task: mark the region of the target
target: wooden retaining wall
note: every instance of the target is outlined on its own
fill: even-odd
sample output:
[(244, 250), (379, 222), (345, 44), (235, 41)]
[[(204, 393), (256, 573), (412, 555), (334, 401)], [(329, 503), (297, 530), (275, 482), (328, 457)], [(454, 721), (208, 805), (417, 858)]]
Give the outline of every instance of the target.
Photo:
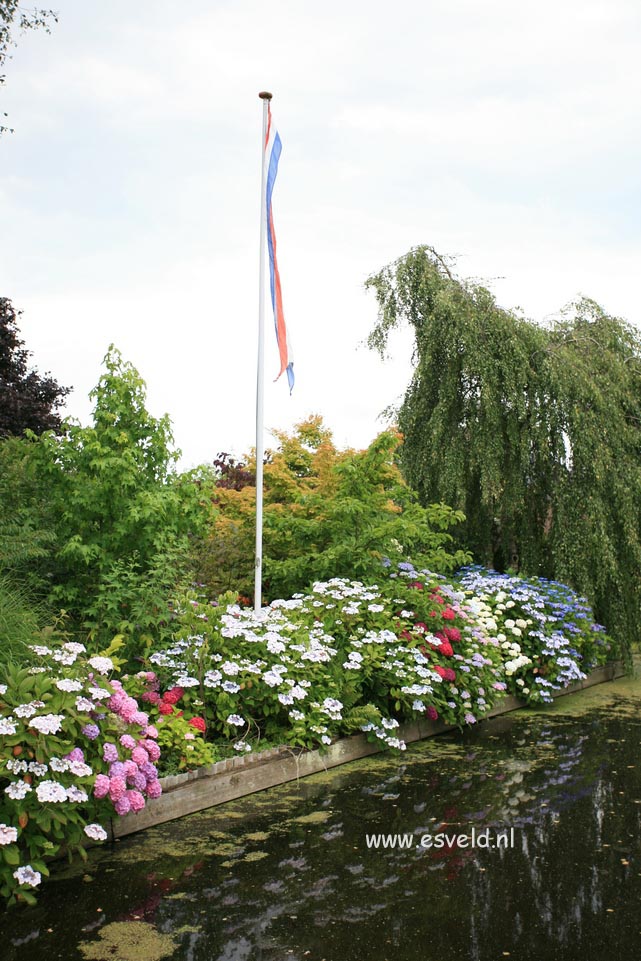
[[(297, 749), (284, 746), (254, 754), (231, 758), (192, 772), (161, 778), (163, 793), (159, 798), (149, 800), (142, 811), (111, 820), (111, 838), (117, 838), (290, 781), (326, 770), (386, 750), (385, 745), (369, 742), (365, 733), (338, 740), (323, 751)], [(395, 733), (408, 744), (457, 728), (439, 721), (434, 722), (418, 720), (401, 726)], [(625, 671), (621, 662), (614, 662), (592, 672), (587, 678), (552, 694), (556, 698), (623, 676)], [(516, 697), (507, 696), (494, 706), (481, 720), (526, 707), (525, 703)]]

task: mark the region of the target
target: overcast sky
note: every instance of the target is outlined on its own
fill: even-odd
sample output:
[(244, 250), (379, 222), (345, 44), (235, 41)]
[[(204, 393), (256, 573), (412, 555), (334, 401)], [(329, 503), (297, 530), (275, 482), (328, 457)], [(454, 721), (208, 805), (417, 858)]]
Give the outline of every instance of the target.
[(15, 132), (0, 139), (0, 293), (24, 312), (19, 326), (35, 365), (73, 388), (65, 412), (88, 423), (88, 393), (100, 377), (102, 358), (113, 341), (148, 384), (148, 406), (156, 416), (169, 412), (184, 468), (208, 461), (223, 449), (240, 454), (254, 444), (261, 111), (258, 90), (273, 91), (272, 110), (283, 144), (274, 208), (285, 311), (295, 354), (296, 385), (290, 398), (285, 377), (273, 384), (278, 368), (273, 326), (268, 313), (265, 426), (286, 429), (312, 413), (321, 413), (340, 446), (365, 447), (382, 428), (379, 412), (401, 398), (411, 373), (409, 336), (393, 340), (393, 360), (383, 363), (362, 345), (376, 318), (376, 300), (362, 288), (366, 277), (421, 242), (458, 258), (458, 274), (487, 279), (501, 304), (541, 321), (583, 293), (611, 312), (638, 323), (641, 240), (641, 4), (636, 0), (540, 0), (534, 5), (505, 0), (342, 0), (313, 4), (304, 0), (190, 0), (189, 4), (165, 0), (51, 0), (60, 17), (50, 36), (40, 31), (22, 36), (7, 69), (2, 105)]

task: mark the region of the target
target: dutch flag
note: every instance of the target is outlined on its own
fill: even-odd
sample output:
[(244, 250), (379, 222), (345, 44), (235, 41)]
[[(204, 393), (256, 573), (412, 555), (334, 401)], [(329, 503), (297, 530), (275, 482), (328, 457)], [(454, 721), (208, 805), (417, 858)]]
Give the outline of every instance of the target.
[(273, 221), (272, 198), (282, 146), (280, 137), (273, 124), (270, 105), (268, 107), (268, 120), (264, 153), (266, 196), (267, 237), (269, 257), (271, 297), (274, 315), (275, 330), (280, 359), (280, 370), (276, 380), (286, 371), (291, 394), (294, 385), (293, 356), (283, 312), (281, 285), (277, 261), (276, 238)]

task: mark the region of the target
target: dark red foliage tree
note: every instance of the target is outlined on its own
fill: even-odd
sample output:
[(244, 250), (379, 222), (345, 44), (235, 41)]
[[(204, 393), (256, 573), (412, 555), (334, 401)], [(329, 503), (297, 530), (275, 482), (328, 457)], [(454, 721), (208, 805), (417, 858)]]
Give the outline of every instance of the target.
[(35, 370), (28, 370), (29, 352), (20, 338), (17, 323), (20, 312), (16, 313), (9, 299), (0, 297), (0, 437), (23, 435), (27, 428), (38, 435), (47, 430), (60, 431), (61, 419), (57, 411), (72, 388), (62, 387), (48, 374), (42, 376)]

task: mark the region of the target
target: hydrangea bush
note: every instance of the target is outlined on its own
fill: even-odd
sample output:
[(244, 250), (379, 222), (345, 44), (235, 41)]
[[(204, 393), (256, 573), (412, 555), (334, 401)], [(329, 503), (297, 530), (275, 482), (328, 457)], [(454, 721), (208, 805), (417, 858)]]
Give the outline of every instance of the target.
[(134, 698), (128, 695), (118, 681), (108, 679), (115, 665), (107, 656), (88, 656), (84, 646), (51, 632), (47, 644), (33, 645), (34, 663), (26, 668), (10, 667), (0, 691), (0, 893), (11, 902), (20, 899), (31, 903), (42, 876), (48, 874), (47, 860), (64, 850), (84, 857), (87, 840), (106, 840), (107, 833), (102, 826), (112, 815), (141, 810), (147, 799), (160, 796), (161, 788), (155, 764), (160, 753), (156, 740), (157, 732)]
[(589, 602), (565, 585), (541, 578), (523, 578), (471, 566), (460, 571), (459, 581), (465, 597), (474, 598), (480, 618), (486, 630), (494, 634), (501, 645), (508, 691), (533, 703), (548, 703), (552, 701), (552, 694), (585, 677), (589, 671), (618, 656), (617, 646), (604, 627), (596, 623)]
[(203, 716), (191, 712), (203, 707), (203, 703), (192, 697), (185, 698), (186, 691), (177, 684), (162, 692), (158, 675), (152, 671), (142, 671), (133, 676), (124, 676), (123, 681), (128, 691), (136, 696), (143, 704), (158, 734), (158, 746), (160, 750), (159, 770), (161, 774), (168, 774), (211, 764), (223, 756), (214, 744), (205, 740), (207, 725)]
[(564, 585), (466, 567), (451, 581), (405, 562), (383, 570), (376, 585), (340, 578), (315, 583), (309, 592), (273, 602), (258, 614), (223, 597), (217, 606), (190, 594), (175, 608), (174, 642), (150, 655), (148, 669), (115, 681), (113, 660), (106, 655), (89, 656), (83, 645), (50, 631), (45, 644), (32, 645), (33, 664), (9, 670), (0, 692), (0, 893), (8, 899), (32, 901), (49, 859), (63, 849), (85, 855), (83, 844), (107, 838), (101, 822), (139, 810), (162, 792), (158, 773), (201, 766), (235, 751), (239, 755), (273, 743), (309, 748), (326, 746), (340, 736), (360, 731), (391, 748), (404, 750), (398, 727), (405, 722), (422, 719), (463, 726), (477, 722), (507, 690), (532, 703), (551, 701), (553, 694), (617, 654), (614, 643), (594, 620), (589, 604)]
[(395, 579), (385, 575), (377, 586), (339, 578), (317, 583), (309, 593), (273, 602), (259, 613), (230, 604), (213, 619), (209, 608), (193, 599), (183, 612), (175, 644), (149, 658), (166, 687), (179, 686), (187, 702), (191, 695), (205, 706), (209, 735), (215, 739), (232, 739), (237, 752), (244, 752), (264, 739), (306, 747), (325, 745), (341, 735), (364, 729), (390, 747), (404, 748), (395, 731), (399, 723), (420, 717), (456, 724), (474, 723), (505, 690), (499, 642), (485, 632), (471, 605), (431, 574), (417, 576), (413, 570), (401, 570)]

